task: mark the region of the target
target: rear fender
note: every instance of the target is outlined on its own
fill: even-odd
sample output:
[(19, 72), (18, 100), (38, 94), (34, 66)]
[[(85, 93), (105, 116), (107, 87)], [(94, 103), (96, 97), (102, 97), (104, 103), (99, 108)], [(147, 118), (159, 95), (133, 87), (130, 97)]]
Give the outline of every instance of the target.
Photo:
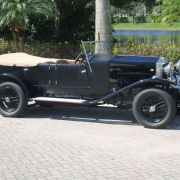
[(6, 73), (4, 74), (0, 74), (0, 83), (7, 82), (13, 82), (19, 85), (23, 90), (26, 96), (26, 97), (30, 97), (30, 92), (31, 91), (27, 90), (32, 88), (32, 85), (25, 79), (21, 78), (14, 74)]

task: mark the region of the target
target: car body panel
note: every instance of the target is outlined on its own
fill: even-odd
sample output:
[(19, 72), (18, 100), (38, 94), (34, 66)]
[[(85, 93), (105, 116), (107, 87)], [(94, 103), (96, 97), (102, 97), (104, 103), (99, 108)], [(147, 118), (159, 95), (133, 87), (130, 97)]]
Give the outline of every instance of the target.
[(137, 56), (116, 56), (116, 57), (112, 59), (111, 63), (114, 64), (121, 64), (134, 65), (138, 66), (136, 65), (152, 66), (155, 66), (157, 62), (160, 59), (157, 57), (153, 57)]
[(37, 66), (28, 67), (6, 66), (0, 66), (0, 77), (6, 81), (7, 81), (9, 76), (15, 77), (8, 80), (10, 80), (21, 81), (28, 91), (30, 97), (48, 97), (65, 98), (69, 98), (88, 99), (95, 102), (99, 102), (100, 99), (106, 99), (110, 98), (119, 93), (122, 93), (121, 89), (125, 88), (130, 89), (134, 87), (143, 85), (146, 86), (154, 86), (158, 84), (166, 86), (168, 85), (162, 80), (161, 83), (157, 83), (157, 80), (151, 78), (155, 75), (157, 59), (157, 57), (150, 57), (128, 56), (110, 56), (99, 54), (94, 54), (87, 62), (87, 60), (80, 64), (75, 64), (45, 63), (38, 64)]

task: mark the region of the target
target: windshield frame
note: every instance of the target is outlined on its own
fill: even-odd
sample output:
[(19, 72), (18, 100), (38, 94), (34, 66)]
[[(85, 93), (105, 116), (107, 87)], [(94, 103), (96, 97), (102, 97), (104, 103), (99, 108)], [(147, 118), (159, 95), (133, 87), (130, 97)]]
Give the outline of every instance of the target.
[(102, 43), (103, 45), (103, 49), (104, 47), (104, 43), (106, 42), (102, 41), (81, 41), (81, 43), (83, 48), (84, 54), (85, 52), (86, 61), (90, 70), (91, 73), (92, 71), (92, 69), (90, 63), (90, 59), (88, 55), (88, 53), (86, 47), (87, 44), (91, 44)]

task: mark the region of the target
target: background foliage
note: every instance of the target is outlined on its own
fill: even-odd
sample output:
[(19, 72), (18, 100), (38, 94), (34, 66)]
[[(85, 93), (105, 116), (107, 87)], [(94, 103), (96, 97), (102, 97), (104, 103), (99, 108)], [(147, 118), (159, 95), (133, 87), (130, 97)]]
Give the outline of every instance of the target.
[(57, 33), (56, 40), (58, 40), (62, 42), (66, 42), (66, 41), (75, 43), (79, 43), (79, 41), (84, 40), (94, 39), (94, 35), (95, 13), (95, 4), (94, 0), (74, 0), (70, 1), (60, 0), (55, 0), (58, 12), (59, 12), (58, 20), (57, 25)]
[[(113, 49), (113, 53), (116, 55), (129, 55), (150, 56), (154, 56), (159, 57), (161, 56), (168, 57), (171, 61), (175, 62), (179, 60), (180, 60), (180, 46), (170, 45), (166, 44), (158, 45), (138, 44), (134, 44), (130, 42), (128, 42), (124, 45), (119, 44), (121, 43), (115, 43)], [(25, 49), (27, 53), (38, 56), (53, 58), (51, 57), (58, 58), (62, 58), (72, 59), (76, 58), (79, 53), (82, 50), (81, 47), (67, 43), (64, 44), (56, 42), (48, 42), (32, 41), (30, 42), (26, 42), (25, 45)], [(15, 52), (14, 46), (12, 41), (7, 41), (3, 39), (0, 39), (0, 54), (11, 53)], [(94, 47), (89, 47), (90, 49), (94, 49)]]
[[(52, 17), (48, 19), (40, 13), (32, 12), (30, 8), (26, 9), (24, 24), (28, 21), (28, 26), (26, 26), (25, 37), (25, 51), (28, 53), (45, 57), (54, 57), (58, 58), (62, 57), (67, 58), (74, 58), (80, 50), (80, 46), (79, 45), (81, 40), (94, 40), (95, 8), (95, 0), (51, 0), (51, 4), (49, 0), (45, 0), (42, 2), (47, 2), (48, 6), (52, 4), (54, 11)], [(147, 9), (147, 13), (151, 14), (153, 9), (155, 19), (159, 22), (167, 22), (178, 21), (180, 14), (180, 0), (116, 0), (111, 0), (111, 4), (115, 9), (114, 13), (118, 13), (117, 8), (125, 10), (126, 13), (129, 12), (129, 17), (113, 17), (114, 23), (133, 23), (134, 20), (137, 23), (151, 22), (152, 20), (151, 16), (144, 17), (144, 16), (133, 17), (132, 10), (137, 3), (141, 3), (145, 5)], [(112, 51), (116, 54), (146, 55), (149, 56), (168, 56), (173, 61), (180, 59), (180, 47), (167, 45), (150, 45), (142, 44), (136, 45), (128, 42), (123, 48), (120, 44), (116, 43)], [(15, 52), (9, 29), (7, 27), (0, 31), (0, 48), (0, 54), (11, 52)], [(21, 4), (24, 2), (31, 2), (32, 5), (34, 1), (40, 2), (40, 0), (0, 0), (1, 9), (2, 7), (2, 3), (9, 4), (7, 3), (17, 1)], [(46, 3), (42, 3), (45, 5), (42, 8), (46, 9)], [(9, 11), (13, 14), (14, 13), (7, 9)]]
[(157, 0), (158, 6), (154, 7), (154, 13), (156, 14), (155, 21), (157, 22), (161, 22), (171, 24), (174, 22), (180, 21), (180, 0)]
[(166, 57), (171, 61), (175, 62), (179, 60), (180, 60), (180, 46), (171, 45), (165, 44), (156, 45), (150, 44), (136, 44), (129, 42), (126, 43), (126, 44), (122, 46), (120, 43), (116, 43), (113, 48), (113, 53), (116, 55), (130, 55), (147, 56), (164, 57)]
[[(35, 40), (37, 41), (30, 41), (25, 43), (25, 52), (29, 54), (31, 54), (37, 56), (53, 58), (65, 58), (69, 59), (77, 57), (77, 56), (80, 51), (80, 47), (79, 47), (76, 45), (74, 45), (67, 43), (64, 44), (56, 42), (42, 42)], [(15, 51), (15, 49), (13, 45), (13, 41), (7, 41), (3, 39), (0, 39), (0, 54), (14, 53)]]

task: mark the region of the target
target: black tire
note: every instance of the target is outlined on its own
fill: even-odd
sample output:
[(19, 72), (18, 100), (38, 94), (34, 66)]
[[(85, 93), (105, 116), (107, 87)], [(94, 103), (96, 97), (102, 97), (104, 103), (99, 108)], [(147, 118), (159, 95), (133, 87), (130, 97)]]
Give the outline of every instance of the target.
[(174, 100), (169, 93), (166, 92), (162, 90), (156, 89), (147, 89), (140, 92), (140, 93), (135, 96), (133, 103), (133, 112), (135, 117), (137, 121), (145, 127), (148, 128), (160, 129), (165, 128), (173, 121), (176, 115), (176, 104)]
[(0, 84), (0, 114), (6, 117), (18, 117), (22, 115), (25, 111), (27, 107), (27, 98), (23, 90), (19, 85), (12, 82), (7, 82)]

